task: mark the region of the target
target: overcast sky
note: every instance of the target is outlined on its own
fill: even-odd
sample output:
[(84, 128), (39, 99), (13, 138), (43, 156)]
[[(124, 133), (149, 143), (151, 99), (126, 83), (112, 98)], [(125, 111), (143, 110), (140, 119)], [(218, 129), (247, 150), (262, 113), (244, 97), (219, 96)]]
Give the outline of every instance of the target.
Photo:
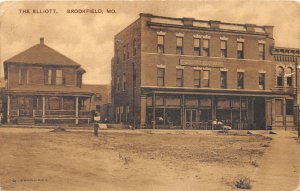
[[(218, 20), (226, 22), (241, 23), (251, 23), (259, 25), (273, 25), (275, 42), (276, 46), (300, 48), (300, 44), (299, 40), (300, 36), (300, 4), (295, 1), (253, 1), (250, 0), (246, 1), (161, 1), (149, 2), (143, 1), (137, 2), (127, 1), (101, 2), (99, 1), (89, 2), (7, 2), (1, 4), (0, 15), (1, 26), (0, 30), (0, 63), (38, 43), (40, 37), (44, 37), (46, 44), (79, 63), (87, 72), (84, 76), (84, 83), (99, 84), (110, 83), (110, 63), (113, 56), (113, 36), (138, 18), (138, 14), (142, 12), (171, 17), (191, 17), (203, 20)], [(67, 9), (77, 9), (79, 8), (84, 9), (88, 8), (95, 9), (102, 9), (104, 14), (67, 14)], [(59, 13), (53, 14), (20, 14), (18, 9), (55, 9)], [(107, 14), (105, 9), (115, 9), (117, 14)], [(1, 64), (0, 70), (3, 76), (3, 68)]]

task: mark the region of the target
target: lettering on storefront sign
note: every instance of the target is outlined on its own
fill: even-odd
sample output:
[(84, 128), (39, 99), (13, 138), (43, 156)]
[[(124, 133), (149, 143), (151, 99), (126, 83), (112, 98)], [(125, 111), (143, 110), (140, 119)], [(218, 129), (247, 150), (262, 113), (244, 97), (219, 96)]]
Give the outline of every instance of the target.
[(206, 61), (200, 60), (193, 60), (181, 59), (180, 61), (180, 65), (186, 66), (203, 67), (208, 67), (223, 68), (224, 66), (224, 62), (216, 61), (212, 61), (204, 60)]

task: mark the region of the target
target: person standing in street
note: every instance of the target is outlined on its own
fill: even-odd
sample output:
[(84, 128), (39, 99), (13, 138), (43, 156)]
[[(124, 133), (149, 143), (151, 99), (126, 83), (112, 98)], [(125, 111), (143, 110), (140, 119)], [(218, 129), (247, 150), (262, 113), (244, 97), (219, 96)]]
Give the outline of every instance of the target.
[(96, 112), (94, 118), (94, 135), (97, 136), (98, 136), (98, 132), (100, 119), (100, 115)]

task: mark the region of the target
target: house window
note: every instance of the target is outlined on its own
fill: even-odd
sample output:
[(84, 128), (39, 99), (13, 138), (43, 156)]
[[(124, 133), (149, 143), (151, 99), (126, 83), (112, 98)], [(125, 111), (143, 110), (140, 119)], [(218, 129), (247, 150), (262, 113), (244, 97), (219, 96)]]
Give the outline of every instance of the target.
[(209, 48), (210, 50), (209, 45), (209, 39), (203, 39), (203, 56), (209, 56), (210, 55), (209, 52)]
[(227, 41), (225, 40), (221, 40), (221, 57), (223, 58), (227, 58)]
[(128, 60), (129, 58), (129, 44), (127, 44), (126, 47), (126, 54)]
[(244, 58), (244, 43), (242, 42), (238, 42), (237, 45), (238, 45), (237, 50), (237, 58), (242, 59)]
[(100, 94), (96, 94), (94, 98), (95, 103), (96, 102), (100, 102), (102, 100), (102, 96)]
[(120, 78), (118, 76), (116, 79), (116, 88), (118, 92), (120, 89)]
[(294, 105), (293, 100), (287, 99), (286, 102), (286, 115), (294, 115), (293, 109)]
[(183, 85), (183, 71), (185, 70), (181, 69), (176, 69), (176, 86), (178, 87), (182, 87)]
[(157, 71), (157, 85), (160, 86), (164, 86), (165, 80), (165, 69), (163, 68), (158, 68)]
[(207, 87), (205, 88), (209, 87), (210, 83), (210, 71), (208, 70), (204, 70), (203, 73), (203, 87)]
[(60, 110), (61, 99), (58, 97), (49, 97), (48, 100), (48, 109), (51, 110)]
[(157, 48), (157, 52), (160, 53), (164, 53), (164, 37), (165, 36), (161, 35), (156, 36), (158, 37)]
[(77, 87), (80, 87), (81, 89), (82, 83), (82, 73), (77, 72), (77, 80), (76, 81)]
[(119, 55), (119, 50), (117, 50), (116, 53), (116, 60), (117, 62), (115, 63), (119, 64), (120, 60)]
[(221, 71), (220, 78), (220, 87), (223, 88), (227, 88), (227, 72), (225, 71)]
[(56, 85), (62, 85), (63, 83), (63, 74), (62, 70), (56, 70)]
[(200, 72), (202, 71), (199, 70), (194, 70), (194, 86), (195, 88), (199, 88), (201, 83), (201, 79), (200, 81), (201, 77), (200, 79), (201, 73)]
[(54, 80), (52, 80), (52, 69), (46, 69), (44, 72), (45, 76), (44, 74), (45, 78), (44, 76), (45, 84), (50, 84), (48, 85), (54, 84)]
[(265, 73), (259, 73), (259, 88), (260, 90), (264, 90), (265, 88)]
[(183, 54), (183, 37), (176, 37), (176, 54), (180, 54), (179, 55)]
[(196, 56), (200, 56), (200, 39), (198, 38), (194, 38), (194, 55)]
[(282, 107), (283, 105), (283, 100), (279, 99), (276, 99), (275, 102), (275, 115), (277, 115), (281, 116), (283, 113)]
[(123, 61), (125, 61), (126, 57), (126, 46), (124, 44), (123, 49)]
[(244, 72), (238, 72), (237, 75), (237, 88), (240, 89), (244, 89)]
[(122, 88), (124, 92), (126, 88), (126, 76), (124, 72), (123, 77), (122, 81), (123, 83)]
[(284, 69), (281, 67), (277, 67), (276, 73), (277, 79), (277, 86), (283, 86), (284, 82)]
[(28, 79), (29, 77), (28, 72), (26, 68), (20, 67), (19, 70), (19, 84), (24, 84), (28, 83)]
[(287, 85), (288, 87), (292, 87), (293, 85), (293, 79), (292, 75), (293, 77), (293, 72), (291, 68), (287, 68), (285, 73), (286, 77)]
[(133, 41), (133, 54), (135, 57), (137, 50), (137, 46), (135, 38)]
[(261, 43), (257, 44), (259, 45), (259, 59), (261, 60), (265, 60), (265, 44)]

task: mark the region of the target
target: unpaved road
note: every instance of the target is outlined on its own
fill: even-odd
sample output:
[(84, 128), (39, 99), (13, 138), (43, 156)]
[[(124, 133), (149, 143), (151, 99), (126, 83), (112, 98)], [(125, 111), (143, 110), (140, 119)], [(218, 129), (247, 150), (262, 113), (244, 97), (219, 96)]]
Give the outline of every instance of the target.
[[(289, 131), (274, 131), (278, 134), (272, 136), (271, 149), (267, 150), (261, 162), (261, 168), (258, 168), (254, 176), (253, 190), (262, 191), (300, 191), (300, 145), (295, 138), (297, 134)], [(298, 190), (295, 189), (298, 188)]]
[[(0, 128), (0, 186), (2, 190), (33, 191), (65, 191), (106, 190), (119, 191), (123, 190), (152, 191), (175, 191), (190, 190), (217, 191), (238, 190), (234, 186), (234, 181), (244, 176), (253, 178), (256, 186), (261, 184), (255, 178), (264, 160), (263, 154), (274, 146), (269, 147), (271, 140), (259, 135), (226, 135), (209, 131), (134, 131), (130, 130), (112, 131), (101, 131), (99, 137), (94, 137), (91, 131), (73, 131), (62, 133), (50, 133), (48, 129)], [(252, 166), (250, 161), (255, 161), (260, 167)]]

